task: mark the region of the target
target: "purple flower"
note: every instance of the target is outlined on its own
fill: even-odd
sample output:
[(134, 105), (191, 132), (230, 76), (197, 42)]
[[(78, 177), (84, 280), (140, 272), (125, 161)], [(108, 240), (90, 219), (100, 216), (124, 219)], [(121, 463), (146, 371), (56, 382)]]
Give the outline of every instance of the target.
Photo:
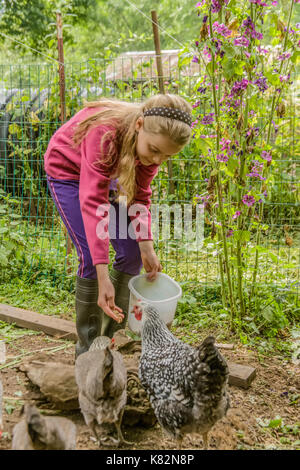
[(197, 2), (196, 7), (197, 8), (203, 6), (201, 5), (205, 5), (206, 1), (207, 0), (202, 0), (199, 2)]
[(243, 36), (242, 36), (238, 38), (235, 38), (234, 41), (234, 45), (238, 46), (247, 47), (248, 47), (250, 42), (249, 39)]
[(261, 74), (260, 73), (261, 77), (254, 81), (253, 80), (253, 84), (256, 84), (261, 92), (263, 92), (268, 89), (268, 86), (266, 82), (266, 78)]
[(197, 47), (199, 46), (199, 41), (195, 41), (196, 48)]
[(222, 138), (220, 142), (221, 146), (221, 150), (223, 151), (225, 150), (228, 155), (233, 155), (233, 153), (231, 149), (231, 141), (224, 138)]
[(242, 201), (243, 203), (249, 207), (251, 207), (254, 203), (255, 205), (255, 198), (252, 196), (248, 194), (247, 194), (243, 197)]
[(235, 95), (240, 95), (247, 87), (249, 83), (250, 82), (246, 79), (242, 79), (241, 81), (236, 81), (233, 86), (231, 91), (230, 96), (232, 97)]
[(257, 50), (259, 54), (268, 54), (269, 52), (269, 50), (265, 48), (262, 48), (260, 45), (259, 47), (258, 45)]
[(272, 122), (272, 123), (274, 127), (274, 131), (276, 135), (278, 132), (278, 127), (275, 123), (273, 119)]
[(218, 0), (212, 0), (212, 13), (218, 13), (221, 9), (221, 5)]
[(198, 197), (199, 198), (200, 198), (202, 203), (205, 209), (209, 204), (210, 195), (204, 196), (202, 197), (197, 195)]
[(210, 50), (206, 45), (203, 51), (203, 54), (207, 56), (208, 63), (209, 62), (210, 62), (212, 57), (210, 51)]
[(263, 37), (262, 33), (260, 33), (255, 30), (255, 26), (249, 15), (246, 20), (243, 21), (242, 26), (246, 28), (245, 32), (244, 34), (254, 39), (259, 39), (260, 41)]
[(209, 113), (208, 115), (204, 116), (201, 122), (201, 124), (206, 125), (212, 124), (214, 120), (214, 113)]
[(194, 108), (199, 107), (201, 103), (200, 101), (196, 101), (192, 106)]
[(207, 22), (208, 16), (207, 15), (203, 17), (203, 23), (205, 24)]
[(220, 155), (219, 153), (216, 157), (218, 161), (223, 162), (227, 162), (229, 159), (228, 155), (226, 155), (222, 153)]
[(219, 24), (216, 20), (216, 22), (214, 22), (212, 27), (214, 32), (216, 32), (224, 37), (228, 37), (231, 36), (231, 32), (223, 23)]
[(281, 75), (279, 78), (281, 82), (286, 81), (288, 81), (290, 78), (290, 73), (287, 75)]
[(253, 137), (257, 137), (259, 134), (259, 127), (250, 127), (246, 132), (246, 136), (250, 137), (250, 141), (251, 139), (252, 141)]
[(204, 94), (207, 88), (205, 87), (206, 88), (203, 87), (199, 87), (197, 90), (198, 92), (203, 94), (203, 92)]
[(193, 56), (192, 62), (199, 63), (199, 59), (198, 56)]
[(241, 211), (236, 211), (234, 215), (233, 214), (232, 219), (236, 219), (241, 215)]
[(266, 178), (262, 177), (261, 172), (262, 174), (263, 168), (263, 163), (261, 163), (256, 160), (252, 162), (253, 164), (253, 168), (252, 166), (250, 173), (246, 176), (257, 178), (261, 180), (266, 180)]
[(283, 61), (284, 60), (288, 59), (291, 55), (290, 53), (286, 52), (282, 53), (282, 54), (278, 56), (277, 60)]
[(231, 237), (233, 235), (234, 231), (231, 229), (229, 229), (226, 235), (227, 238)]
[(271, 152), (264, 151), (261, 153), (261, 157), (265, 160), (269, 162), (273, 161), (272, 160), (272, 157)]
[(246, 20), (243, 21), (242, 26), (247, 27), (252, 27), (250, 28), (254, 27), (254, 25), (253, 21), (252, 21), (250, 16), (248, 16)]
[(249, 0), (250, 2), (251, 3), (256, 4), (262, 6), (268, 6), (268, 4), (264, 2), (262, 1), (264, 0)]

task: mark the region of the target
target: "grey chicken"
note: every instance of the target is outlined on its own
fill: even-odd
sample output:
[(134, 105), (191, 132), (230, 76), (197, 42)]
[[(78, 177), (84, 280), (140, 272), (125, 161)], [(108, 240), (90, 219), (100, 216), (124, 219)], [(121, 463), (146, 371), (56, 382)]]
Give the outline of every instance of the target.
[(144, 302), (139, 302), (140, 311), (135, 314), (137, 320), (141, 319), (142, 323), (141, 335), (142, 339), (142, 351), (139, 368), (139, 375), (141, 383), (146, 391), (159, 423), (168, 434), (177, 440), (180, 448), (184, 435), (190, 433), (199, 433), (203, 435), (204, 447), (208, 448), (208, 433), (215, 423), (225, 415), (229, 407), (229, 397), (227, 393), (228, 371), (227, 363), (214, 344), (214, 338), (210, 336), (206, 338), (200, 346), (195, 348), (182, 342), (174, 336), (160, 318), (156, 309)]
[[(124, 409), (127, 401), (127, 372), (122, 355), (118, 352), (113, 350), (113, 344), (111, 339), (101, 335), (94, 340), (88, 351), (77, 357), (75, 364), (75, 375), (79, 393), (79, 404), (86, 423), (92, 431), (95, 437), (100, 443), (104, 443), (110, 440), (113, 444), (118, 445), (121, 443), (132, 444), (124, 440), (121, 430), (121, 426)], [(114, 424), (117, 431), (118, 441), (109, 436), (99, 437), (96, 430), (97, 424), (101, 426), (103, 432), (105, 424)]]
[(50, 417), (42, 416), (34, 405), (26, 404), (23, 408), (24, 417), (19, 423), (15, 425), (13, 430), (12, 447), (13, 450), (75, 450), (76, 446), (76, 426), (71, 420), (61, 417)]

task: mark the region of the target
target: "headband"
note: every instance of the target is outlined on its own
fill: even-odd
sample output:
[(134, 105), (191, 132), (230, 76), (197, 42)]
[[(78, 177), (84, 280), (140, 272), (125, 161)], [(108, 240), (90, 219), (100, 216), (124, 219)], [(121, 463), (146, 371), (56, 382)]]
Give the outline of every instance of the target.
[(154, 107), (149, 109), (148, 109), (143, 113), (145, 117), (148, 116), (160, 116), (167, 117), (169, 118), (178, 120), (183, 122), (190, 126), (191, 126), (192, 122), (191, 115), (188, 113), (177, 108), (165, 107)]

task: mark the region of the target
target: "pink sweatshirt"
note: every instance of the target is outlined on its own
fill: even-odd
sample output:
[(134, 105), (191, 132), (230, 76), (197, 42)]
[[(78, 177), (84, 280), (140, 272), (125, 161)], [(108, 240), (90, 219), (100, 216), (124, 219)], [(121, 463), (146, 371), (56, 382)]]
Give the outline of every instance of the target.
[[(115, 172), (118, 162), (118, 158), (113, 167), (104, 162), (94, 163), (101, 158), (100, 144), (103, 134), (113, 128), (102, 125), (91, 129), (78, 148), (73, 148), (72, 138), (75, 126), (81, 121), (96, 112), (96, 108), (85, 108), (76, 114), (56, 131), (50, 140), (44, 159), (44, 166), (46, 173), (56, 179), (79, 180), (79, 197), (81, 210), (88, 244), (92, 259), (93, 265), (109, 263), (109, 239), (102, 239), (98, 237), (96, 232), (99, 222), (107, 227), (107, 217), (99, 211), (96, 216), (97, 208), (102, 204), (109, 204), (108, 200), (111, 177)], [(135, 199), (132, 204), (140, 203), (143, 210), (130, 215), (137, 241), (152, 240), (151, 225), (151, 215), (149, 211), (151, 194), (150, 183), (158, 171), (158, 165), (145, 166), (136, 158), (136, 190)], [(104, 149), (104, 153), (108, 144), (106, 143)]]

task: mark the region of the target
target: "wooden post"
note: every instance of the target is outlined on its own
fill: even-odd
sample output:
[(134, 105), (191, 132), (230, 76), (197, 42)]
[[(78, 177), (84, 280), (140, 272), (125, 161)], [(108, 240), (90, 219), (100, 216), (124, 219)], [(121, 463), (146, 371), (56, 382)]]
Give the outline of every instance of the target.
[[(156, 63), (157, 67), (158, 79), (159, 89), (161, 94), (165, 94), (163, 70), (161, 54), (160, 39), (159, 31), (158, 26), (158, 21), (157, 12), (154, 10), (151, 11), (154, 40), (156, 56)], [(174, 195), (175, 189), (173, 177), (173, 170), (171, 158), (167, 161), (168, 166), (169, 186), (169, 193)]]
[[(63, 39), (63, 31), (62, 18), (61, 13), (57, 11), (56, 14), (57, 36), (59, 68), (59, 81), (60, 103), (60, 118), (62, 125), (66, 120), (65, 92), (65, 77), (64, 62)], [(67, 246), (67, 272), (69, 275), (72, 271), (72, 267), (70, 264), (69, 256), (72, 251), (72, 243), (71, 239), (68, 234), (66, 227), (64, 225), (64, 233), (66, 238)]]
[(161, 56), (160, 37), (159, 33), (158, 24), (157, 12), (154, 10), (151, 11), (154, 40), (156, 55), (156, 62), (158, 75), (158, 79), (159, 89), (161, 94), (165, 94), (163, 76), (163, 69)]

